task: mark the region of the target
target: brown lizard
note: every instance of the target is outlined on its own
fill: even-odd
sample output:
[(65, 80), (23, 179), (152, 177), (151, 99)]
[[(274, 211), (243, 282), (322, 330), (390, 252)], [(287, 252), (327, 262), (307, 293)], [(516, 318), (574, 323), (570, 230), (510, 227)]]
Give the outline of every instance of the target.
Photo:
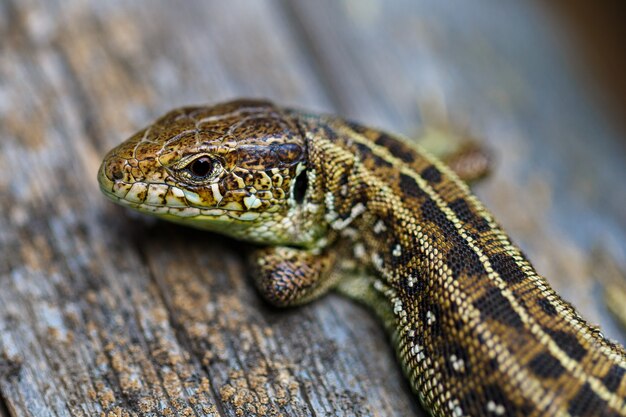
[(305, 303), (333, 287), (375, 308), (390, 331), (403, 368), (424, 407), (434, 416), (626, 416), (626, 352), (585, 322), (570, 304), (562, 300), (529, 262), (460, 178), (439, 160), (399, 137), (328, 115), (317, 115), (280, 107), (264, 101), (241, 100), (208, 107), (190, 107), (171, 111), (111, 151), (105, 158), (98, 176), (101, 188), (113, 201), (166, 219), (266, 245), (253, 254), (253, 271), (259, 291), (272, 303), (282, 306)]

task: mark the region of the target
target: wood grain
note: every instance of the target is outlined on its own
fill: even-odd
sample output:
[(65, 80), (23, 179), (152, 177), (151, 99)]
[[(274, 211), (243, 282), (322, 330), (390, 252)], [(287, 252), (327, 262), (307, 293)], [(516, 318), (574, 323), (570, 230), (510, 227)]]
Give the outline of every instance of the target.
[[(0, 2), (0, 218), (0, 416), (259, 415), (369, 415), (392, 416), (423, 415), (402, 376), (385, 335), (375, 318), (361, 307), (334, 294), (303, 308), (284, 310), (269, 309), (251, 287), (241, 256), (246, 247), (232, 240), (136, 216), (107, 202), (100, 194), (94, 177), (103, 153), (160, 114), (178, 105), (218, 101), (239, 96), (266, 97), (288, 105), (341, 113), (400, 133), (413, 134), (420, 124), (420, 109), (443, 104), (453, 119), (487, 141), (500, 158), (494, 178), (479, 188), (479, 193), (559, 289), (614, 337), (620, 337), (600, 301), (587, 264), (588, 243), (599, 239), (622, 265), (625, 258), (625, 191), (617, 185), (626, 168), (609, 127), (558, 51), (559, 43), (535, 44), (551, 32), (540, 10), (513, 5), (490, 7), (489, 17), (469, 12), (474, 24), (464, 23), (458, 8), (432, 1), (402, 2), (384, 9), (379, 1), (307, 2), (121, 2), (21, 2), (5, 0)], [(520, 16), (517, 23), (502, 23), (510, 13)]]

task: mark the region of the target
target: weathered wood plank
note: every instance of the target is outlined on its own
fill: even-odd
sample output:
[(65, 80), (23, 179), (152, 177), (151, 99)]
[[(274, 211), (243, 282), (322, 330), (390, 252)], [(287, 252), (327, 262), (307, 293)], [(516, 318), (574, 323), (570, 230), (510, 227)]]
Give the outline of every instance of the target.
[(4, 42), (0, 74), (11, 81), (3, 90), (0, 164), (6, 174), (0, 180), (1, 228), (0, 292), (0, 390), (15, 415), (309, 415), (315, 413), (338, 415), (408, 415), (415, 412), (412, 398), (396, 364), (386, 338), (374, 318), (358, 306), (336, 296), (290, 312), (270, 310), (250, 287), (239, 254), (241, 245), (222, 238), (139, 219), (105, 201), (97, 189), (95, 174), (104, 151), (163, 111), (177, 105), (218, 100), (238, 95), (271, 97), (283, 102), (330, 109), (323, 88), (307, 65), (299, 45), (293, 41), (283, 15), (274, 3), (197, 3), (126, 4), (65, 2), (62, 7), (49, 3), (5, 3)]

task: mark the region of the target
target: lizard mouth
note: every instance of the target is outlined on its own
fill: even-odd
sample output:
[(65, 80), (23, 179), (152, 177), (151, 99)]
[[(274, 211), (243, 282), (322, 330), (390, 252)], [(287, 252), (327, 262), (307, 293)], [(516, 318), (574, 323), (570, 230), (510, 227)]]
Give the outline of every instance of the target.
[(119, 179), (111, 178), (107, 174), (107, 166), (104, 162), (98, 171), (98, 182), (101, 190), (106, 197), (115, 202), (143, 212), (147, 212), (151, 214), (167, 214), (179, 217), (212, 216), (220, 216), (229, 210), (223, 208), (198, 207), (192, 202), (196, 193), (191, 193), (173, 185), (162, 183), (153, 183), (137, 181), (129, 182), (123, 178)]
[(104, 162), (98, 171), (98, 181), (100, 189), (105, 196), (114, 202), (144, 213), (161, 217), (166, 217), (171, 220), (183, 221), (187, 219), (206, 223), (215, 222), (215, 223), (236, 221), (245, 222), (257, 220), (263, 213), (249, 211), (243, 212), (232, 204), (227, 204), (222, 207), (209, 207), (197, 205), (193, 202), (199, 198), (197, 194), (174, 185), (162, 183), (130, 182), (120, 179), (111, 179), (107, 173), (107, 168)]

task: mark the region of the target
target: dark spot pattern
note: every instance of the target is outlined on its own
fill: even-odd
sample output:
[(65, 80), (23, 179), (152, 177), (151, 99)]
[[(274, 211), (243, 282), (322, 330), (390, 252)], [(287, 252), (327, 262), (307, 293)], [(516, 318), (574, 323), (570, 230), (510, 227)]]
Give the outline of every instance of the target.
[(432, 222), (441, 230), (443, 234), (448, 236), (449, 242), (452, 246), (449, 250), (445, 261), (451, 270), (453, 278), (456, 279), (464, 273), (468, 276), (472, 276), (487, 275), (484, 267), (479, 257), (476, 253), (458, 233), (454, 225), (432, 199), (429, 199), (422, 204), (421, 209), (423, 219)]
[(423, 170), (420, 174), (422, 178), (430, 183), (435, 184), (441, 182), (442, 178), (441, 172), (433, 165), (431, 165)]
[(335, 141), (339, 139), (339, 137), (336, 130), (327, 124), (324, 124), (320, 126), (323, 131), (323, 134), (329, 139), (333, 141)]
[[(489, 401), (493, 402), (496, 406), (501, 406), (504, 408), (506, 416), (522, 416), (529, 415), (532, 410), (527, 404), (519, 405), (511, 400), (509, 398), (499, 385), (494, 384), (485, 385), (484, 392), (485, 398), (484, 403), (480, 404), (474, 403), (474, 415), (487, 416), (495, 416), (495, 414), (488, 412), (487, 405)], [(480, 409), (475, 408), (480, 405)], [(470, 409), (469, 405), (466, 409)], [(466, 401), (465, 397), (463, 402)]]
[(399, 187), (401, 191), (407, 198), (414, 199), (422, 199), (428, 195), (420, 188), (415, 179), (405, 174), (400, 174)]
[(381, 133), (375, 141), (376, 144), (384, 147), (388, 149), (391, 154), (395, 157), (407, 163), (411, 163), (415, 161), (414, 151), (401, 141), (385, 133)]
[(537, 355), (530, 361), (528, 365), (532, 372), (536, 375), (542, 378), (557, 378), (562, 375), (565, 371), (565, 369), (558, 360), (548, 352), (542, 352)]
[(364, 134), (368, 129), (361, 124), (358, 123), (353, 121), (347, 120), (343, 121), (349, 128), (355, 132), (360, 134)]
[(523, 328), (523, 323), (521, 318), (501, 292), (498, 287), (492, 286), (483, 293), (483, 295), (474, 302), (474, 306), (480, 311), (481, 315), (498, 321), (508, 326), (515, 328)]
[(392, 167), (391, 163), (385, 159), (379, 156), (372, 153), (370, 148), (366, 145), (361, 143), (356, 143), (354, 145), (357, 149), (357, 154), (360, 156), (361, 160), (365, 161), (369, 160), (373, 161), (374, 165), (380, 168), (387, 169)]
[(372, 157), (370, 147), (365, 144), (357, 142), (354, 145), (356, 149), (356, 154), (362, 159), (368, 159)]
[(539, 306), (547, 315), (552, 317), (556, 316), (557, 312), (556, 308), (553, 306), (547, 298), (538, 298), (536, 302)]
[(545, 332), (550, 335), (556, 344), (571, 358), (577, 361), (579, 361), (587, 354), (587, 350), (581, 345), (577, 338), (575, 334), (574, 334), (559, 330), (545, 329)]
[(585, 383), (574, 397), (570, 400), (570, 404), (568, 410), (572, 417), (581, 416), (608, 416), (611, 414), (606, 414), (607, 403), (597, 395), (587, 382)]
[(487, 220), (474, 214), (470, 208), (468, 202), (462, 198), (458, 198), (449, 204), (450, 209), (454, 212), (458, 219), (464, 223), (472, 225), (478, 232), (485, 232), (491, 229)]
[(436, 202), (431, 199), (429, 199), (422, 204), (421, 209), (422, 216), (425, 220), (430, 221), (439, 227), (446, 235), (454, 233), (450, 238), (454, 238), (454, 236), (457, 236), (454, 224), (450, 221), (442, 210), (437, 206)]
[(295, 143), (283, 143), (281, 144), (274, 144), (270, 145), (270, 149), (277, 155), (280, 161), (286, 164), (291, 164), (298, 161), (302, 160), (303, 151), (301, 146)]
[(446, 258), (446, 263), (450, 269), (454, 279), (458, 279), (461, 274), (464, 273), (468, 276), (478, 276), (485, 275), (486, 271), (479, 257), (474, 250), (472, 250), (464, 240), (459, 239), (451, 249), (450, 249)]
[(618, 388), (626, 373), (625, 369), (616, 365), (612, 365), (608, 372), (602, 380), (608, 390), (615, 392)]
[(499, 369), (499, 365), (497, 359), (493, 358), (491, 358), (487, 363), (487, 369), (493, 372), (497, 371)]
[(511, 256), (505, 253), (498, 253), (488, 258), (493, 268), (506, 283), (513, 284), (518, 283), (526, 279), (526, 275)]
[(452, 273), (453, 278), (457, 279), (464, 273), (468, 276), (474, 276), (487, 275), (484, 267), (479, 257), (476, 253), (458, 233), (455, 226), (433, 200), (429, 199), (421, 205), (421, 213), (424, 220), (429, 221), (436, 225), (449, 240), (451, 247), (446, 258), (446, 262)]
[(387, 160), (376, 155), (371, 155), (373, 156), (373, 160), (375, 165), (380, 168), (384, 168), (388, 169), (394, 166), (388, 161)]

